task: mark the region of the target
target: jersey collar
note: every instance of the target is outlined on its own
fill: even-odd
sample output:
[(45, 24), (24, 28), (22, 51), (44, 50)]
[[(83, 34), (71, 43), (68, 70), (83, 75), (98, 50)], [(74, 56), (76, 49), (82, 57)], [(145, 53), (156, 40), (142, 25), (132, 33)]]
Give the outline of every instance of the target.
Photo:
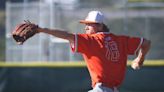
[(110, 32), (98, 32), (95, 34), (110, 34)]

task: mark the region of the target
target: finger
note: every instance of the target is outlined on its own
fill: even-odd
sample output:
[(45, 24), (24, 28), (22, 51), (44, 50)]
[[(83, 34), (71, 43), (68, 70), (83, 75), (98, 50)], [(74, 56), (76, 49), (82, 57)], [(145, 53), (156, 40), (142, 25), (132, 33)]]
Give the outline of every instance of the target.
[(29, 26), (26, 24), (25, 24), (19, 28), (16, 32), (15, 34), (18, 35), (20, 35), (22, 31), (24, 31), (25, 28)]
[(23, 25), (24, 27), (24, 24), (20, 24), (16, 26), (14, 30), (13, 32), (12, 30), (12, 34), (15, 35), (19, 28), (20, 29)]
[(26, 34), (30, 36), (30, 35), (33, 36), (31, 35), (36, 33), (35, 30), (36, 32), (36, 27), (38, 27), (34, 24), (29, 24), (29, 26), (24, 29), (24, 30), (20, 35), (22, 36)]
[(27, 26), (20, 34), (21, 37), (25, 35), (25, 33), (26, 35), (29, 30), (30, 32), (30, 27), (29, 29), (30, 26)]
[(26, 33), (32, 31), (35, 26), (34, 24), (28, 24), (28, 26), (24, 29), (23, 33), (22, 31), (20, 35), (22, 35), (22, 36), (26, 34), (28, 34)]

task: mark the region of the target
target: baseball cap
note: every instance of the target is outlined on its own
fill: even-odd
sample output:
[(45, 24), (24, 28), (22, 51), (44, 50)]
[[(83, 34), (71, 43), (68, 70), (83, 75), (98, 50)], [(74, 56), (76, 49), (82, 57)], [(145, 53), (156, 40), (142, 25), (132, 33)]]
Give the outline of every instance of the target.
[(80, 20), (80, 23), (86, 24), (89, 23), (103, 23), (104, 19), (104, 15), (99, 11), (90, 11), (87, 16), (85, 20)]

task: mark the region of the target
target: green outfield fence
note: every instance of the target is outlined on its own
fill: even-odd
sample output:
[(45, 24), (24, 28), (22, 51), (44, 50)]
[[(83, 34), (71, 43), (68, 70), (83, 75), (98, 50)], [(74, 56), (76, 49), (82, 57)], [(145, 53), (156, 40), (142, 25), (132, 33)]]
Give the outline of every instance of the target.
[[(0, 92), (87, 92), (87, 90), (91, 89), (91, 84), (89, 74), (85, 64), (82, 60), (78, 62), (34, 62), (18, 63), (0, 62)], [(124, 81), (122, 85), (119, 89), (120, 89), (120, 92), (164, 92), (164, 83), (163, 85), (164, 79), (164, 60), (146, 60), (141, 70), (134, 71), (130, 66), (131, 61), (128, 61), (127, 68), (126, 76)]]

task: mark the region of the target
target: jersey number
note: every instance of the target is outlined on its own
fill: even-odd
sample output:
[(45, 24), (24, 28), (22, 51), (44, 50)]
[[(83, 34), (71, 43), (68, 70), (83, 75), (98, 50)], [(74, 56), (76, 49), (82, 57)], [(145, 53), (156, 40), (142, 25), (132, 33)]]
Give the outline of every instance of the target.
[(106, 58), (111, 61), (115, 62), (119, 60), (120, 54), (118, 48), (118, 47), (115, 41), (106, 42), (108, 41), (105, 42), (105, 46), (107, 49), (106, 54)]

